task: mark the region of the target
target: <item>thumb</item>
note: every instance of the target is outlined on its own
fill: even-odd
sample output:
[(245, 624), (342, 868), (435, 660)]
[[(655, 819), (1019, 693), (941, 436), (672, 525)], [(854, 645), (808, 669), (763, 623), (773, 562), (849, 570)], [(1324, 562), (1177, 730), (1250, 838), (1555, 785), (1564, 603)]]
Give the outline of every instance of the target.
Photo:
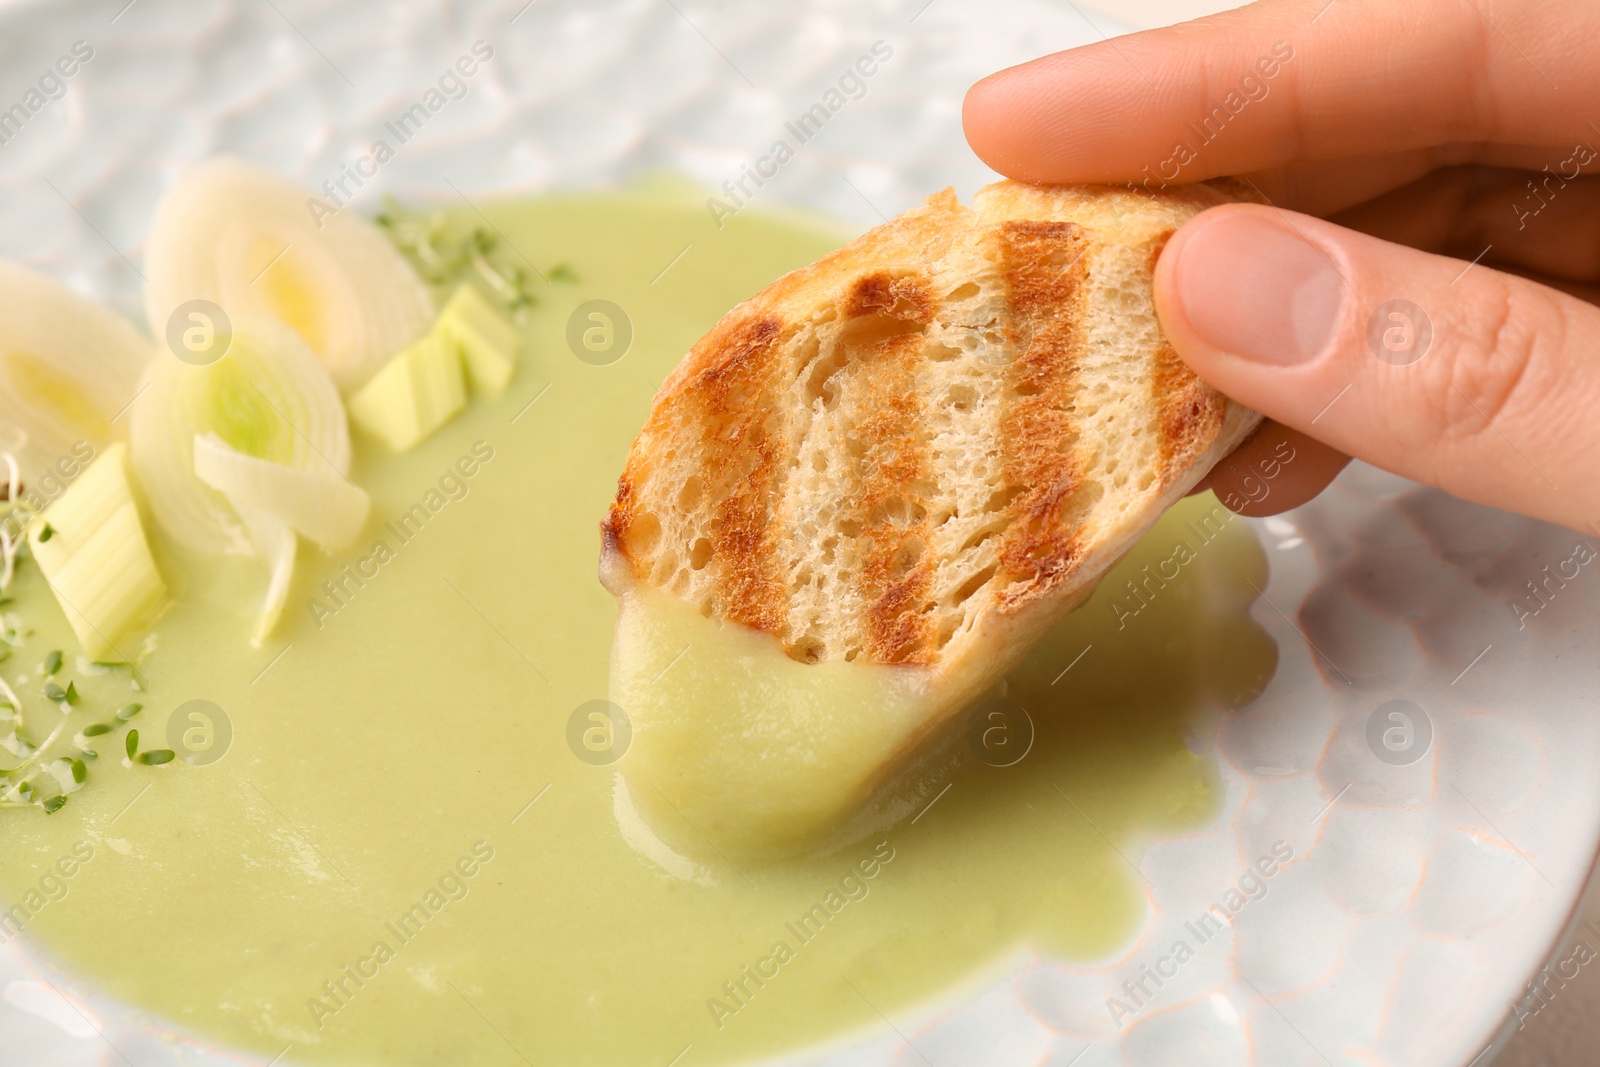
[(1201, 377), (1236, 400), (1352, 456), (1459, 496), (1591, 532), (1600, 513), (1600, 309), (1531, 281), (1378, 240), (1311, 217), (1264, 206), (1239, 204), (1203, 212), (1173, 235), (1156, 268), (1156, 304), (1175, 349)]

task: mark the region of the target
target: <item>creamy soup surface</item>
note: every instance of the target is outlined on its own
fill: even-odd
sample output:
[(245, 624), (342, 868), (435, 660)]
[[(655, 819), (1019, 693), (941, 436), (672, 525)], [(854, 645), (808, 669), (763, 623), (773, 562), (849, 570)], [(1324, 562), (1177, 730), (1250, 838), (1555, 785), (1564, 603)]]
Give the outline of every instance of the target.
[[(288, 1065), (514, 1065), (718, 1064), (745, 1062), (838, 1037), (972, 992), (1025, 949), (1074, 960), (1104, 957), (1131, 943), (1147, 912), (1145, 885), (1132, 866), (1144, 841), (1205, 826), (1218, 806), (1211, 758), (1195, 753), (1207, 716), (1260, 690), (1276, 652), (1247, 614), (1266, 562), (1252, 536), (1205, 495), (1178, 507), (1009, 681), (1005, 697), (1027, 711), (1037, 733), (1020, 762), (1001, 768), (961, 753), (962, 737), (904, 782), (911, 818), (801, 860), (738, 862), (710, 850), (681, 871), (618, 828), (617, 766), (578, 758), (568, 728), (579, 707), (606, 698), (615, 606), (597, 580), (598, 530), (628, 447), (662, 378), (723, 312), (774, 278), (843, 243), (837, 229), (748, 210), (716, 227), (702, 203), (674, 193), (560, 195), (483, 207), (495, 228), (541, 263), (570, 262), (578, 281), (543, 289), (516, 377), (503, 398), (479, 401), (410, 454), (396, 456), (357, 434), (353, 477), (374, 495), (370, 527), (356, 547), (330, 557), (306, 548), (283, 625), (265, 649), (247, 644), (265, 573), (250, 561), (191, 558), (153, 534), (159, 562), (176, 598), (134, 694), (126, 670), (91, 677), (72, 669), (76, 643), (35, 569), (24, 567), (8, 605), (35, 631), (0, 669), (20, 689), (37, 690), (36, 664), (63, 648), (85, 724), (137, 699), (145, 748), (174, 736), (199, 749), (208, 723), (178, 709), (200, 699), (223, 711), (211, 740), (228, 748), (216, 762), (121, 766), (121, 733), (104, 738), (88, 782), (61, 811), (0, 810), (0, 893), (12, 922), (74, 978), (117, 995), (181, 1030)], [(568, 345), (569, 317), (588, 300), (612, 301), (632, 322), (628, 353), (609, 366), (580, 361)], [(1125, 585), (1148, 565), (1174, 575), (1140, 598)], [(663, 829), (678, 853), (692, 852), (693, 834)]]

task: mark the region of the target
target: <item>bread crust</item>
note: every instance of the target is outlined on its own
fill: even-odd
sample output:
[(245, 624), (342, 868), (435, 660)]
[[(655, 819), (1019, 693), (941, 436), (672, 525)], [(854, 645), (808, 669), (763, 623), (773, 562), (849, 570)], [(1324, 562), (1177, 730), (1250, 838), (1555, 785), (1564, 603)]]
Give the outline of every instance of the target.
[(657, 586), (697, 604), (704, 614), (771, 634), (802, 662), (835, 659), (928, 668), (978, 684), (1015, 662), (1039, 633), (1090, 594), (1096, 582), (1153, 522), (1256, 426), (1261, 419), (1196, 378), (1173, 352), (1155, 318), (1150, 282), (1157, 257), (1174, 230), (1195, 213), (1237, 198), (1203, 184), (1153, 193), (1118, 187), (1037, 187), (1006, 181), (981, 189), (969, 209), (948, 189), (815, 263), (784, 276), (724, 316), (663, 383), (629, 456), (603, 529), (603, 580), (620, 596), (631, 581)]

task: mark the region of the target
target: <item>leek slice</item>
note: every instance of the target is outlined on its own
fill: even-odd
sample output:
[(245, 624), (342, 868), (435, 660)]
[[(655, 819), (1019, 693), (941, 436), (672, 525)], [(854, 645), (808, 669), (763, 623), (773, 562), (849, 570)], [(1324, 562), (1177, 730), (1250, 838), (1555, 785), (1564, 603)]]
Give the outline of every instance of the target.
[(359, 426), (382, 439), (395, 451), (409, 450), (465, 408), (467, 396), (461, 355), (454, 345), (434, 332), (392, 359), (350, 402), (350, 415)]
[(157, 360), (133, 421), (134, 460), (154, 513), (175, 540), (204, 553), (234, 552), (258, 556), (268, 568), (268, 587), (252, 638), (261, 645), (276, 626), (289, 593), (297, 547), (297, 528), (332, 548), (347, 544), (359, 534), (369, 507), (367, 495), (346, 480), (352, 453), (344, 410), (332, 378), (294, 330), (271, 318), (236, 321), (227, 353), (214, 363), (198, 367), (175, 358)]
[[(248, 527), (252, 525), (246, 511), (265, 513), (329, 550), (347, 547), (355, 541), (365, 524), (370, 507), (369, 495), (332, 470), (293, 467), (249, 456), (229, 446), (213, 433), (194, 438), (194, 470), (199, 479), (223, 494)], [(262, 540), (252, 535), (259, 551)]]
[(55, 281), (11, 263), (0, 260), (0, 451), (15, 454), (26, 503), (32, 490), (42, 490), (35, 504), (59, 493), (61, 486), (77, 475), (80, 467), (118, 436), (118, 417), (136, 396), (154, 346), (119, 315)]
[(471, 285), (462, 285), (446, 306), (434, 328), (459, 349), (474, 388), (495, 397), (501, 394), (512, 377), (523, 340), (522, 333)]
[(89, 659), (129, 659), (116, 648), (131, 630), (150, 620), (166, 597), (166, 586), (154, 562), (127, 477), (125, 445), (117, 442), (106, 449), (63, 495), (32, 521), (28, 534), (34, 557)]
[(295, 533), (288, 523), (250, 504), (229, 498), (244, 524), (260, 558), (266, 563), (269, 572), (268, 587), (251, 639), (252, 645), (262, 646), (276, 626), (288, 597), (298, 545)]
[(216, 303), (232, 320), (271, 315), (296, 330), (347, 393), (362, 384), (381, 364), (429, 329), (434, 319), (433, 296), (405, 258), (376, 227), (273, 172), (239, 160), (220, 158), (192, 167), (170, 188), (158, 206), (146, 248), (146, 310), (152, 334), (164, 337), (170, 317), (183, 303), (200, 298)]
[(169, 356), (154, 361), (146, 393), (132, 409), (132, 461), (156, 520), (181, 545), (205, 553), (259, 554), (259, 545), (225, 495), (195, 473), (196, 438), (211, 435), (241, 455), (343, 480), (350, 463), (350, 440), (343, 407), (331, 376), (294, 331), (271, 319), (235, 321), (231, 345), (223, 359), (198, 367)]

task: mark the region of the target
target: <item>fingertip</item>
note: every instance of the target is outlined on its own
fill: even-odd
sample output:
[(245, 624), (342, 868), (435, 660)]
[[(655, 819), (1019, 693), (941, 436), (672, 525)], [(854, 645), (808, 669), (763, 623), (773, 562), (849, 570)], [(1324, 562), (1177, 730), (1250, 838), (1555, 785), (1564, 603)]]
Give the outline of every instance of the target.
[(1190, 232), (1199, 225), (1207, 212), (1202, 212), (1180, 226), (1165, 243), (1156, 262), (1152, 277), (1153, 299), (1158, 319), (1163, 330), (1176, 349), (1181, 350), (1178, 340), (1193, 335), (1177, 289), (1177, 273), (1182, 251)]
[(1204, 345), (1186, 309), (1182, 288), (1188, 245), (1196, 234), (1214, 220), (1218, 213), (1228, 210), (1233, 204), (1208, 209), (1199, 213), (1180, 226), (1167, 241), (1156, 262), (1152, 278), (1153, 301), (1160, 325), (1174, 349), (1187, 362)]
[(1294, 428), (1268, 419), (1247, 439), (1215, 467), (1203, 482), (1226, 508), (1244, 517), (1267, 517), (1297, 508), (1319, 495), (1350, 462), (1351, 457)]
[(963, 103), (963, 125), (970, 145), (985, 163), (1011, 179), (1040, 184), (1132, 181), (1140, 169), (1129, 161), (1145, 149), (1130, 142), (1148, 140), (1147, 131), (1107, 118), (1107, 112), (1129, 106), (1130, 94), (1138, 95), (1128, 70), (1117, 65), (1117, 53), (1102, 43), (1082, 46), (1044, 56), (991, 74), (970, 87)]
[(1029, 98), (1025, 88), (1018, 85), (1018, 72), (1025, 71), (1031, 63), (1002, 70), (989, 75), (972, 85), (965, 95), (962, 110), (963, 129), (969, 145), (984, 163), (1005, 176), (1022, 181), (1039, 181), (1043, 179), (1030, 164), (1026, 134), (1029, 127)]
[(965, 95), (963, 106), (963, 120), (970, 133), (975, 120), (981, 121), (988, 117), (986, 109), (996, 91), (1012, 68), (1006, 68), (987, 75), (971, 85)]
[(1179, 229), (1159, 259), (1155, 279), (1157, 311), (1177, 351), (1202, 373), (1222, 361), (1237, 359), (1286, 370), (1309, 365), (1327, 354), (1343, 318), (1347, 285), (1334, 251), (1312, 240), (1281, 211), (1256, 204), (1230, 204), (1202, 212)]
[(983, 161), (997, 171), (1001, 170), (992, 157), (993, 108), (992, 103), (993, 90), (991, 85), (1003, 72), (989, 75), (972, 85), (966, 92), (962, 106), (962, 122), (964, 134), (970, 147)]

